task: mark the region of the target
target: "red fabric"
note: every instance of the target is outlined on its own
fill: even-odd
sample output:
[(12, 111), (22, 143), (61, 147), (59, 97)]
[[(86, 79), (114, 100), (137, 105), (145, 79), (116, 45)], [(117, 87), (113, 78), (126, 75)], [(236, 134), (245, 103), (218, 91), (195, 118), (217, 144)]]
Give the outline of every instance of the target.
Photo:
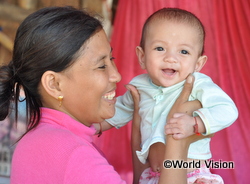
[[(250, 170), (250, 142), (247, 138), (250, 127), (250, 115), (249, 111), (250, 107), (250, 95), (247, 94), (250, 90), (250, 76), (249, 72), (250, 66), (250, 38), (249, 34), (250, 26), (250, 19), (249, 15), (250, 9), (250, 1), (246, 0), (168, 0), (120, 0), (117, 11), (111, 43), (112, 47), (114, 48), (113, 55), (116, 59), (117, 66), (122, 76), (122, 80), (118, 85), (118, 95), (124, 94), (125, 90), (124, 85), (128, 83), (133, 76), (143, 73), (138, 63), (135, 52), (135, 48), (139, 43), (143, 24), (147, 17), (155, 11), (163, 7), (178, 7), (192, 12), (199, 17), (205, 26), (206, 32), (205, 54), (208, 56), (208, 60), (202, 72), (210, 76), (235, 102), (239, 111), (239, 119), (230, 127), (217, 133), (212, 140), (211, 147), (214, 160), (234, 161), (235, 169), (214, 169), (211, 171), (222, 176), (226, 184), (240, 184), (250, 182), (250, 175), (246, 172)], [(107, 157), (110, 162), (121, 175), (131, 184), (131, 173), (132, 167), (130, 143), (131, 124), (118, 130), (115, 129), (105, 132), (97, 142)]]

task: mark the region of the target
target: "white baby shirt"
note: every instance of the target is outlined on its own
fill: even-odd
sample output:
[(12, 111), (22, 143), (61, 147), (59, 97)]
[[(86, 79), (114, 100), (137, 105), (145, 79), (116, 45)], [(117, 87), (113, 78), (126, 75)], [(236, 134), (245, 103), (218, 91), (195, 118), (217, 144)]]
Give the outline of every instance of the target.
[[(130, 84), (135, 85), (140, 94), (139, 113), (142, 119), (141, 122), (141, 151), (137, 151), (137, 156), (142, 163), (146, 163), (148, 155), (149, 147), (153, 144), (157, 142), (165, 143), (164, 127), (166, 123), (166, 119), (169, 112), (174, 103), (180, 94), (183, 88), (184, 81), (169, 87), (160, 87), (155, 85), (147, 74), (143, 74), (133, 78)], [(238, 117), (238, 112), (236, 106), (229, 96), (208, 77), (204, 74), (197, 72), (193, 74), (195, 78), (194, 86), (191, 94), (189, 98), (190, 101), (197, 99), (201, 102), (203, 108), (198, 110), (193, 113), (193, 116), (200, 116), (204, 123), (206, 130), (206, 135), (214, 133), (223, 129), (231, 125)], [(133, 98), (128, 90), (124, 95), (117, 98), (116, 107), (116, 112), (114, 117), (105, 121), (118, 128), (119, 128), (127, 124), (133, 118)], [(195, 142), (190, 145), (188, 153), (188, 158), (197, 159), (207, 159), (211, 158), (210, 145), (210, 138), (206, 138)]]

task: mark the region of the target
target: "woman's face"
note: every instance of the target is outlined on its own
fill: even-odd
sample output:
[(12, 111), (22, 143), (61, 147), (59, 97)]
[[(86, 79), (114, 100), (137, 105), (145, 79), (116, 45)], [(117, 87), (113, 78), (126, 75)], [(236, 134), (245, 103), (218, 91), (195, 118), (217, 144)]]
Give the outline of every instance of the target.
[(120, 81), (121, 77), (117, 70), (115, 63), (113, 62), (112, 53), (112, 49), (106, 36), (105, 32), (102, 30), (92, 36), (85, 44), (78, 58), (72, 66), (62, 72), (62, 83), (60, 83), (60, 87), (63, 97), (62, 105), (60, 110), (68, 114), (76, 120), (88, 126), (95, 122), (100, 122), (113, 116), (115, 112), (115, 104), (116, 100), (115, 97), (116, 83)]

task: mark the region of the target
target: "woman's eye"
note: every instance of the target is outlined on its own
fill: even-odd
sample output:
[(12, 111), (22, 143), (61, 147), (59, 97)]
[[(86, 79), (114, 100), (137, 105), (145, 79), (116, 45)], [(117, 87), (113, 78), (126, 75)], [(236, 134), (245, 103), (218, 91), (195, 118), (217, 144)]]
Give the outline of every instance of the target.
[(181, 50), (181, 54), (189, 54), (189, 52), (185, 50)]
[(155, 50), (160, 51), (164, 51), (164, 48), (162, 47), (156, 47)]
[(108, 66), (106, 64), (100, 67), (97, 68), (101, 69), (104, 69)]
[(111, 57), (110, 60), (112, 61), (116, 58), (113, 57)]

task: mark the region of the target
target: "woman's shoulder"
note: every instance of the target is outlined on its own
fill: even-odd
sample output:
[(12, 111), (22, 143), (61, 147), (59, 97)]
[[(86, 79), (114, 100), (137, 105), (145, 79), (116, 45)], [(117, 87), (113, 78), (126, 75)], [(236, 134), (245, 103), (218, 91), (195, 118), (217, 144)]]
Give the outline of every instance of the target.
[(61, 154), (70, 154), (70, 151), (76, 148), (77, 147), (82, 147), (80, 146), (86, 147), (91, 146), (91, 144), (88, 140), (78, 136), (67, 129), (56, 125), (46, 124), (47, 123), (42, 123), (37, 127), (33, 130), (30, 131), (25, 135), (20, 140), (17, 145), (17, 151), (23, 152), (27, 154), (38, 154), (42, 152), (43, 152), (43, 155), (52, 155), (57, 154), (58, 156)]

